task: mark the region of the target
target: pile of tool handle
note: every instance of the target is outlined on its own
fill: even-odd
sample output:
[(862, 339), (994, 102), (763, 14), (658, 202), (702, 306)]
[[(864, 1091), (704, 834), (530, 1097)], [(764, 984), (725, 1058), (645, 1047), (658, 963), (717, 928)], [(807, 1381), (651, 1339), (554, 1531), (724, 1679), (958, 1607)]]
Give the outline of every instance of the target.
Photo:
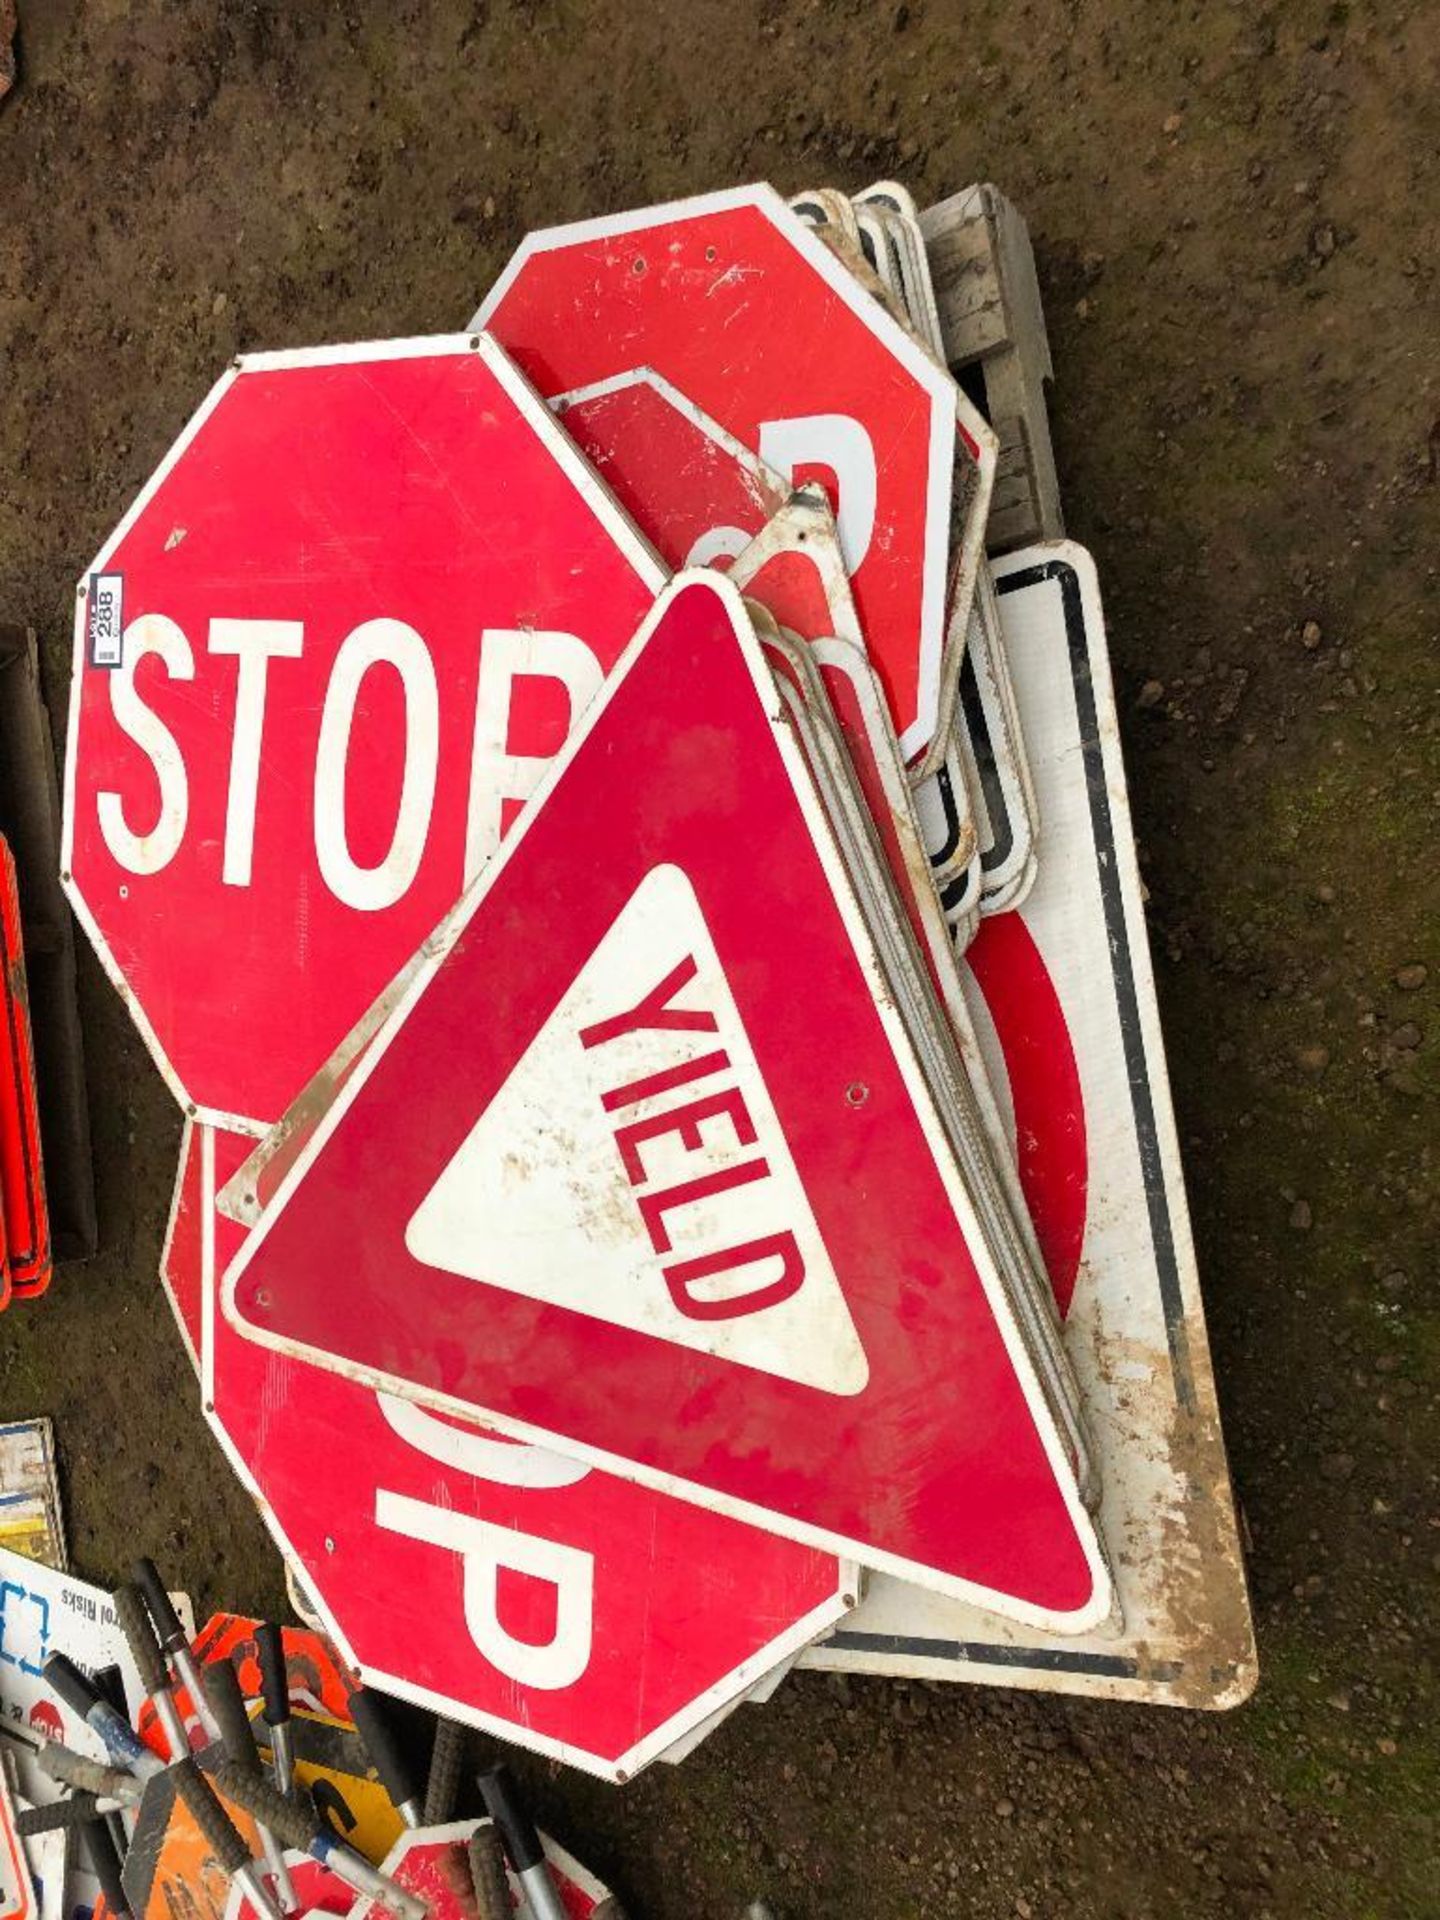
[(37, 1085), (28, 1007), (25, 960), (16, 864), (7, 841), (0, 835), (0, 1308), (43, 1294), (53, 1271), (41, 1151)]
[[(22, 1838), (61, 1828), (80, 1831), (110, 1917), (132, 1915), (123, 1873), (124, 1816), (138, 1810), (151, 1782), (163, 1776), (200, 1831), (208, 1858), (223, 1870), (261, 1920), (279, 1920), (302, 1909), (285, 1856), (308, 1855), (364, 1899), (373, 1901), (399, 1920), (426, 1920), (429, 1904), (378, 1868), (340, 1834), (295, 1782), (289, 1730), (291, 1699), (279, 1626), (265, 1622), (257, 1633), (270, 1761), (268, 1777), (236, 1668), (228, 1658), (200, 1667), (154, 1562), (137, 1560), (131, 1581), (114, 1590), (114, 1610), (169, 1749), (163, 1758), (64, 1653), (51, 1653), (42, 1670), (53, 1691), (97, 1736), (109, 1758), (103, 1762), (52, 1740), (41, 1748), (37, 1764), (68, 1791), (53, 1804), (20, 1810), (15, 1827)], [(476, 1822), (466, 1848), (477, 1920), (510, 1920), (518, 1892), (535, 1920), (565, 1920), (566, 1912), (547, 1863), (544, 1845), (506, 1767), (500, 1764), (477, 1776), (490, 1819)], [(452, 1816), (464, 1762), (465, 1728), (439, 1719), (429, 1773), (422, 1797), (381, 1696), (358, 1686), (349, 1699), (351, 1714), (386, 1790), (407, 1827), (439, 1828)], [(254, 1855), (232, 1816), (238, 1809), (253, 1820), (261, 1852)], [(587, 1910), (619, 1920), (619, 1909), (609, 1900)]]

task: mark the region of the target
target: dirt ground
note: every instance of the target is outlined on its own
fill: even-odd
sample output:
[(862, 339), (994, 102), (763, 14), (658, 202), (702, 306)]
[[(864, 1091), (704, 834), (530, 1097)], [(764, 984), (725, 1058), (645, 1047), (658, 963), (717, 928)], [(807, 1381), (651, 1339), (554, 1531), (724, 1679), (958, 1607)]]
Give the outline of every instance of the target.
[[(1255, 1702), (1221, 1720), (983, 1691), (793, 1677), (766, 1709), (746, 1709), (680, 1770), (658, 1768), (624, 1791), (528, 1766), (546, 1822), (611, 1881), (640, 1920), (727, 1919), (762, 1892), (781, 1916), (1363, 1919), (1440, 1915), (1436, 1601), (1440, 1556), (1435, 1103), (1440, 1042), (1436, 843), (1440, 516), (1440, 6), (1136, 1), (658, 6), (607, 0), (22, 0), (21, 85), (0, 112), (0, 615), (38, 628), (57, 722), (64, 713), (72, 584), (220, 368), (237, 349), (447, 329), (463, 322), (526, 228), (761, 176), (787, 189), (900, 175), (924, 202), (981, 177), (1001, 183), (1030, 218), (1057, 366), (1054, 419), (1069, 528), (1096, 553), (1106, 602), (1174, 1083), (1228, 1440), (1248, 1530), (1263, 1679)], [(0, 1414), (55, 1416), (77, 1567), (108, 1581), (144, 1546), (207, 1608), (279, 1606), (279, 1563), (209, 1439), (155, 1273), (178, 1142), (178, 1114), (88, 954), (82, 979), (103, 1225), (102, 1257), (0, 1324)]]

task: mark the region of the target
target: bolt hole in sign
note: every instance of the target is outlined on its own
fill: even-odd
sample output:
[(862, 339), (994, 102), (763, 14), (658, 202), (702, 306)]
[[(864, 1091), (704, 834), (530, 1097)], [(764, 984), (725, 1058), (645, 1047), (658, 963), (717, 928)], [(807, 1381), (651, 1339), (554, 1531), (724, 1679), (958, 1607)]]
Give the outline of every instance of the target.
[(66, 779), (63, 871), (74, 907), (181, 1104), (219, 1124), (258, 1134), (276, 1120), (450, 907), (483, 861), (648, 609), (665, 571), (532, 391), (491, 340), (462, 336), (245, 357), (216, 385), (96, 560), (80, 589)]
[(873, 661), (883, 680), (906, 760), (921, 756), (937, 732), (957, 427), (956, 385), (768, 185), (758, 185), (529, 234), (476, 315), (547, 399), (648, 366), (790, 482), (820, 479), (833, 496), (841, 542)]
[[(293, 1167), (225, 1279), (225, 1314), (251, 1338), (441, 1409), (478, 1413), (517, 1439), (556, 1440), (576, 1456), (723, 1513), (1041, 1625), (1077, 1627), (1105, 1617), (1110, 1594), (1095, 1535), (959, 1176), (743, 602), (720, 576), (682, 574), (667, 592)], [(355, 1196), (364, 1194), (365, 1234), (354, 1234)]]

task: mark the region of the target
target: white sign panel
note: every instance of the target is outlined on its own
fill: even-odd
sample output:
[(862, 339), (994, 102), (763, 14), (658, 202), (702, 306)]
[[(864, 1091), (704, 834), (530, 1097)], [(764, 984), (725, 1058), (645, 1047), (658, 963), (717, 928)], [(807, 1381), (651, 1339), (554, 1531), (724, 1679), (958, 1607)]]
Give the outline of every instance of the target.
[[(1026, 1139), (1021, 1172), (1066, 1316), (1066, 1345), (1085, 1399), (1104, 1484), (1100, 1522), (1111, 1549), (1121, 1623), (1069, 1638), (1041, 1633), (882, 1576), (871, 1579), (864, 1602), (829, 1640), (801, 1655), (806, 1666), (978, 1681), (1218, 1708), (1242, 1702), (1257, 1678), (1253, 1636), (1214, 1389), (1148, 948), (1097, 582), (1089, 555), (1067, 542), (1011, 554), (994, 565), (1005, 639), (1044, 824), (1035, 886), (1020, 910), (987, 922), (965, 960), (966, 985), (996, 1088), (1007, 1101), (1011, 1136)], [(1045, 1034), (1044, 1073), (1026, 1068), (1039, 1032)]]

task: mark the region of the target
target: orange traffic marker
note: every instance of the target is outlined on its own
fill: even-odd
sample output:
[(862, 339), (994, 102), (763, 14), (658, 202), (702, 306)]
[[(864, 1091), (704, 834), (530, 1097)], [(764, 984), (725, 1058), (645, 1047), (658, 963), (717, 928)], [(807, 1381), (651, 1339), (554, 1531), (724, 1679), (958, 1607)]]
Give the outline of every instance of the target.
[(0, 1209), (4, 1222), (4, 1242), (8, 1249), (9, 1297), (21, 1299), (40, 1295), (49, 1284), (52, 1268), (48, 1216), (45, 1199), (34, 1066), (15, 863), (7, 843), (0, 836)]

